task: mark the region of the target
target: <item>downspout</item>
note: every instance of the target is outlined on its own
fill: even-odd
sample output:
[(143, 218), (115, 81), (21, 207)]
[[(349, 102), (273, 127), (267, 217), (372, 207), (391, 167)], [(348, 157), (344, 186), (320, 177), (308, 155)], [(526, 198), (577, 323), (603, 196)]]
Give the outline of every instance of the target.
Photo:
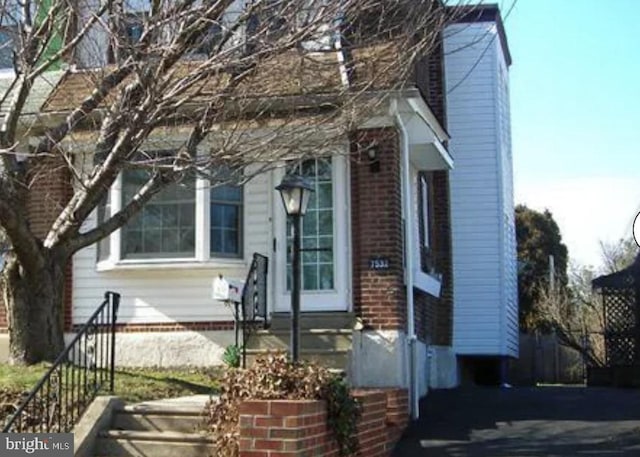
[(396, 111), (395, 116), (402, 135), (402, 148), (401, 152), (402, 162), (402, 179), (403, 187), (402, 196), (404, 208), (405, 258), (405, 274), (407, 314), (407, 343), (409, 355), (409, 394), (412, 418), (416, 420), (419, 416), (419, 396), (417, 374), (417, 337), (415, 331), (414, 302), (413, 241), (411, 187), (411, 181), (409, 155), (409, 136), (400, 114)]

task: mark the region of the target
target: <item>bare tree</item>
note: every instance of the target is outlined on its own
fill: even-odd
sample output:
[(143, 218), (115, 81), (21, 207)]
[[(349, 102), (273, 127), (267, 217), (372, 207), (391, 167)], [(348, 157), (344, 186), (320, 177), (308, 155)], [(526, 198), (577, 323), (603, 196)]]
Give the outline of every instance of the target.
[(602, 274), (609, 274), (623, 269), (631, 265), (640, 251), (639, 250), (637, 245), (632, 237), (620, 239), (616, 242), (600, 242), (603, 263), (602, 270)]
[(537, 326), (544, 330), (551, 330), (555, 332), (561, 343), (581, 353), (588, 363), (594, 366), (603, 366), (605, 361), (604, 333), (605, 327), (605, 317), (601, 298), (592, 288), (592, 280), (599, 274), (610, 274), (629, 266), (638, 254), (638, 249), (632, 239), (623, 239), (616, 243), (601, 243), (602, 266), (597, 272), (593, 267), (575, 266), (570, 270), (568, 287), (550, 287), (546, 284), (538, 286), (540, 293), (537, 305), (538, 313)]
[(604, 362), (604, 341), (602, 331), (604, 327), (603, 314), (600, 301), (591, 289), (591, 272), (585, 268), (572, 271), (569, 286), (554, 288), (541, 287), (538, 300), (539, 319), (536, 326), (541, 330), (554, 332), (560, 343), (580, 353), (588, 364), (592, 366), (602, 366)]
[[(0, 227), (5, 231), (9, 249), (1, 276), (9, 323), (11, 356), (14, 362), (31, 363), (54, 358), (63, 347), (62, 309), (65, 269), (73, 253), (106, 237), (127, 223), (158, 193), (175, 183), (189, 184), (194, 177), (207, 178), (212, 186), (227, 182), (244, 183), (256, 174), (286, 161), (330, 153), (332, 147), (379, 110), (382, 102), (408, 84), (417, 58), (430, 54), (450, 13), (438, 0), (143, 0), (136, 3), (126, 0), (1, 0), (0, 24), (13, 38), (3, 45), (10, 48), (14, 76), (0, 106), (4, 118), (0, 132)], [(69, 177), (71, 188), (69, 199), (47, 208), (54, 213), (53, 222), (41, 233), (34, 229), (27, 203), (55, 170)], [(86, 225), (91, 215), (104, 203), (120, 174), (131, 169), (143, 178), (114, 214), (107, 214), (95, 225)], [(69, 68), (42, 108), (33, 113), (28, 101), (51, 70)]]

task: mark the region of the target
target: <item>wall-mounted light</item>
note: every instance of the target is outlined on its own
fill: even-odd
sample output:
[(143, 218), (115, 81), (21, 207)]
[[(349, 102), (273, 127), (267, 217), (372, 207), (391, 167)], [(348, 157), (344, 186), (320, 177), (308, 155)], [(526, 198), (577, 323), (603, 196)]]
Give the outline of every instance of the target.
[(369, 167), (371, 172), (376, 173), (380, 171), (379, 148), (377, 144), (373, 143), (366, 148), (366, 152), (369, 163)]

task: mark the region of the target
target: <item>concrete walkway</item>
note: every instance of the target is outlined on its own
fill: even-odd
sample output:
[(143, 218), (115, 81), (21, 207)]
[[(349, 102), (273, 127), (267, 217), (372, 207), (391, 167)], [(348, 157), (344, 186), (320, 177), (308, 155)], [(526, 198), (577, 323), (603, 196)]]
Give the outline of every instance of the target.
[(193, 395), (189, 396), (165, 399), (149, 401), (131, 404), (133, 407), (141, 409), (147, 408), (152, 409), (166, 408), (189, 409), (197, 409), (204, 410), (207, 403), (211, 398), (216, 398), (215, 396), (205, 395)]
[(430, 393), (421, 406), (421, 419), (411, 425), (394, 451), (394, 457), (586, 457), (623, 457), (640, 456), (640, 390), (632, 390), (574, 387), (542, 387), (538, 388), (518, 388), (502, 390), (495, 388), (470, 388), (448, 391), (437, 391)]

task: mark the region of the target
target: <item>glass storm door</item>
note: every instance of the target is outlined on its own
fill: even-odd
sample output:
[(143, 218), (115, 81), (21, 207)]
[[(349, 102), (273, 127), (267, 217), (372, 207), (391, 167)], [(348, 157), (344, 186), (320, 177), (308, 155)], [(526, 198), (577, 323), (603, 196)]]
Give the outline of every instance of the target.
[[(314, 187), (309, 203), (306, 215), (302, 218), (301, 251), (301, 267), (302, 281), (301, 306), (303, 311), (343, 311), (347, 309), (347, 274), (345, 270), (348, 258), (346, 244), (347, 223), (345, 215), (347, 197), (344, 182), (344, 162), (340, 158), (328, 158), (310, 159), (287, 168), (287, 172), (299, 174), (310, 180)], [(278, 200), (275, 204), (276, 214), (276, 256), (277, 262), (275, 311), (290, 311), (290, 293), (292, 280), (291, 255), (293, 234), (292, 225), (285, 215), (279, 195), (275, 195)]]

